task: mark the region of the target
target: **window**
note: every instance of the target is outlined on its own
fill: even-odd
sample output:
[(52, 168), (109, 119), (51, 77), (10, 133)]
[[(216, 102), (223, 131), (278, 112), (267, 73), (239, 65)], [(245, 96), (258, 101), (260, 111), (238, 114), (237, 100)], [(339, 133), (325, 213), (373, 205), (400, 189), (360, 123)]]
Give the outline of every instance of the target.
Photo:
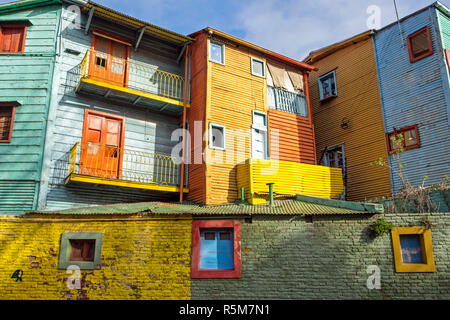
[(335, 97), (337, 97), (337, 93), (336, 82), (335, 71), (330, 72), (324, 75), (319, 78), (319, 86), (320, 100), (322, 101)]
[[(411, 149), (420, 148), (420, 141), (418, 129), (417, 124), (412, 126), (406, 127), (399, 130), (394, 130), (394, 132), (387, 134), (388, 144), (388, 149), (390, 153), (396, 152), (402, 148), (406, 151)], [(402, 135), (402, 139), (400, 139), (399, 135)]]
[(344, 170), (345, 170), (345, 161), (344, 150), (343, 146), (339, 146), (334, 148), (328, 149), (325, 153), (325, 158), (324, 156), (326, 166), (334, 168), (340, 168)]
[(225, 126), (220, 125), (216, 124), (210, 123), (209, 134), (210, 139), (210, 143), (209, 144), (211, 149), (224, 150), (226, 149), (226, 134), (225, 130), (226, 130)]
[(264, 78), (265, 78), (265, 62), (262, 60), (251, 57), (251, 69), (252, 75), (258, 76)]
[(407, 37), (408, 48), (411, 64), (433, 54), (431, 35), (429, 27), (427, 26), (412, 34)]
[(225, 47), (222, 43), (210, 40), (210, 61), (212, 61), (221, 64), (225, 64)]
[(15, 105), (8, 104), (4, 104), (0, 103), (0, 143), (7, 143), (11, 142), (12, 136), (14, 119), (15, 115)]
[(409, 227), (405, 228), (392, 228), (392, 238), (394, 254), (396, 272), (436, 272), (433, 252), (431, 234), (431, 230), (421, 227)]
[(450, 50), (446, 49), (445, 50), (446, 60), (449, 72), (450, 72)]
[(100, 264), (103, 234), (99, 233), (63, 233), (61, 239), (61, 244), (59, 260), (59, 269), (67, 269), (70, 265), (75, 265), (79, 267), (83, 270), (92, 270)]
[(23, 25), (0, 25), (0, 53), (23, 53), (24, 49), (26, 34), (27, 27)]
[(252, 159), (262, 159), (264, 160), (268, 158), (268, 133), (267, 118), (266, 114), (254, 111), (253, 112), (252, 139)]
[(241, 274), (240, 243), (240, 236), (241, 230), (239, 221), (193, 221), (193, 228), (192, 257), (192, 263), (191, 278), (240, 278)]

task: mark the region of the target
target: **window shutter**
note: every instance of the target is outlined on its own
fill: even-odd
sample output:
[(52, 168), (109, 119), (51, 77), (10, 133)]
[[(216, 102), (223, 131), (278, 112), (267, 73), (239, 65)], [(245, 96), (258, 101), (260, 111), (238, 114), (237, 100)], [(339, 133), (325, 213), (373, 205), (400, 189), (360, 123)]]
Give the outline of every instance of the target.
[(0, 50), (5, 53), (17, 53), (22, 51), (24, 38), (24, 33), (25, 27), (2, 27), (1, 30), (2, 34), (2, 38)]
[(13, 107), (1, 107), (0, 110), (0, 141), (4, 141), (9, 140), (11, 128), (12, 116), (12, 111)]
[(411, 38), (411, 43), (413, 55), (416, 57), (430, 50), (429, 46), (429, 42), (428, 35), (426, 31), (424, 31), (415, 36)]

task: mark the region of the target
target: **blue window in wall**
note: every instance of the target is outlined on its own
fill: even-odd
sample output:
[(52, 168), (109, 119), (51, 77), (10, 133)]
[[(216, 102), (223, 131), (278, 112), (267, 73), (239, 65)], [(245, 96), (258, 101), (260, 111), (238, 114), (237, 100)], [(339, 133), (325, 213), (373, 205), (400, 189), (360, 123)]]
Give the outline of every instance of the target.
[(320, 100), (326, 100), (330, 98), (337, 97), (336, 75), (334, 70), (320, 77), (318, 81), (319, 82), (319, 86)]
[(234, 237), (232, 229), (200, 229), (200, 270), (234, 270)]
[(421, 241), (422, 242), (421, 236), (416, 234), (411, 235), (400, 235), (400, 244), (402, 253), (402, 257), (403, 263), (414, 264), (421, 264), (425, 263), (423, 258), (422, 247)]

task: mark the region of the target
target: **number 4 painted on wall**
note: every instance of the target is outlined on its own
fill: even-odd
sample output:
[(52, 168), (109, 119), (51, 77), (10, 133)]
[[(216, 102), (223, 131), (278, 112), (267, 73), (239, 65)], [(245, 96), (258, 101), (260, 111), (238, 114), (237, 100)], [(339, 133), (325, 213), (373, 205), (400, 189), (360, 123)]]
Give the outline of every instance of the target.
[(22, 282), (23, 271), (21, 270), (16, 270), (11, 277), (12, 279), (16, 279), (16, 282)]

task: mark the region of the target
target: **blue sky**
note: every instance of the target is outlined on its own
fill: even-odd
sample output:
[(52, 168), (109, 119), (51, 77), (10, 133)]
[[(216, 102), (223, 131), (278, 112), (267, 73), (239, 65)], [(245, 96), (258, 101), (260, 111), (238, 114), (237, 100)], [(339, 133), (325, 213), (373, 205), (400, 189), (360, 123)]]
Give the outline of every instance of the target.
[[(215, 28), (269, 49), (299, 60), (303, 58), (311, 51), (355, 35), (368, 29), (366, 22), (368, 18), (367, 9), (370, 5), (377, 5), (381, 10), (381, 25), (383, 26), (395, 21), (395, 14), (393, 0), (227, 0), (220, 1), (211, 0), (95, 0), (97, 2), (129, 15), (182, 34), (189, 34), (208, 26)], [(401, 18), (434, 2), (433, 0), (396, 0)], [(449, 6), (450, 0), (443, 0), (442, 3)], [(0, 0), (0, 3), (10, 2), (7, 0)]]

